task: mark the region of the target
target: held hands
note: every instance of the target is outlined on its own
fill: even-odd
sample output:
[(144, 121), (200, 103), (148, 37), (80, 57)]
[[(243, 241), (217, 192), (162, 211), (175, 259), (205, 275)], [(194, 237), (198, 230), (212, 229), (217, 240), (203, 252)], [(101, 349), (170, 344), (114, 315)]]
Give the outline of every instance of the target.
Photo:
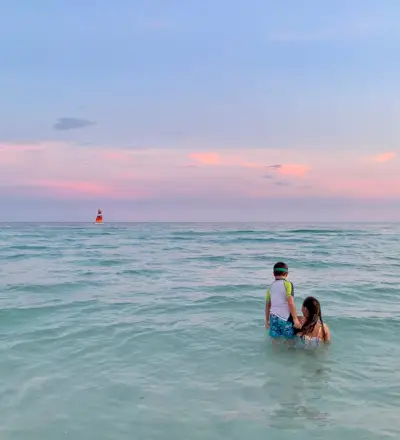
[(265, 328), (268, 329), (270, 328), (270, 322), (271, 321), (267, 320), (265, 322)]
[(295, 320), (294, 318), (294, 327), (298, 329), (302, 328), (301, 327), (301, 323), (297, 317)]

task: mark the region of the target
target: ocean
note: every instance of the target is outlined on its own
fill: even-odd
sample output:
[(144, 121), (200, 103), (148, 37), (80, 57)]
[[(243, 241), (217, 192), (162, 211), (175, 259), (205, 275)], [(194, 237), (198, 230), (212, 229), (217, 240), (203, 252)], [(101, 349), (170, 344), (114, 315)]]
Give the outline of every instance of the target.
[[(287, 439), (360, 440), (400, 438), (400, 342), (400, 224), (262, 224), (162, 223), (106, 224), (101, 225), (83, 224), (1, 224), (0, 233), (0, 440), (112, 440)], [(315, 295), (321, 302), (324, 319), (331, 329), (332, 343), (328, 348), (314, 351), (280, 349), (274, 350), (264, 328), (265, 291), (272, 278), (272, 265), (280, 259), (288, 263), (298, 311), (305, 296)]]

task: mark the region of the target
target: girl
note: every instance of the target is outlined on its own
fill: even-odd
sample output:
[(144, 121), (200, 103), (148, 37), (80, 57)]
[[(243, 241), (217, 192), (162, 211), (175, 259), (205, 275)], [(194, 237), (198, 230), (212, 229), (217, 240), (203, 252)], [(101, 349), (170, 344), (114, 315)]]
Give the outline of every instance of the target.
[(303, 318), (300, 318), (302, 325), (300, 329), (296, 331), (297, 334), (300, 338), (300, 343), (306, 347), (304, 348), (317, 348), (321, 343), (326, 343), (330, 342), (330, 332), (328, 326), (323, 322), (320, 304), (316, 298), (310, 296), (304, 300), (302, 308)]

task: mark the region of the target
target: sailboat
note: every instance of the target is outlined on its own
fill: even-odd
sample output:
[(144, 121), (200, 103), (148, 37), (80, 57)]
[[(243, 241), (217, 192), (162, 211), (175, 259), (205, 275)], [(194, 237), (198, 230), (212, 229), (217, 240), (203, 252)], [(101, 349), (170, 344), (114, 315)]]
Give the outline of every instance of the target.
[(96, 218), (95, 223), (95, 224), (99, 224), (103, 223), (103, 219), (102, 212), (100, 209), (98, 209)]

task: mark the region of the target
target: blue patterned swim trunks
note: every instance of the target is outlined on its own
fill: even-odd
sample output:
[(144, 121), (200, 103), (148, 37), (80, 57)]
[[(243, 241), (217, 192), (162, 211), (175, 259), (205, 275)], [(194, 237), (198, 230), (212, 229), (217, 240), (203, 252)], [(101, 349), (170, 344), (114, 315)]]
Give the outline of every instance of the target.
[(269, 335), (273, 338), (278, 338), (282, 336), (287, 339), (290, 339), (294, 337), (294, 330), (292, 322), (286, 320), (286, 321), (272, 314), (270, 316), (270, 322)]

